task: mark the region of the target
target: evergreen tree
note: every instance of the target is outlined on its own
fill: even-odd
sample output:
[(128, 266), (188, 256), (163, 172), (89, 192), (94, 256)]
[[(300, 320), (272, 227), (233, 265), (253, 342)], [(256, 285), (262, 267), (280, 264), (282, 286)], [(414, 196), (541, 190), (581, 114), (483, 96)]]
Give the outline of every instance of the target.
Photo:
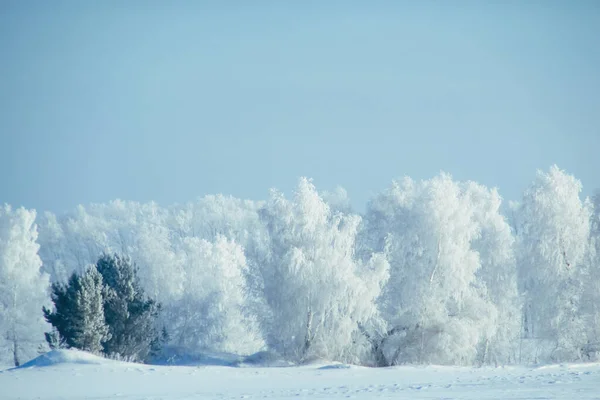
[(157, 339), (159, 335), (155, 327), (155, 322), (160, 310), (160, 305), (153, 300), (146, 297), (137, 277), (137, 268), (129, 258), (116, 255), (103, 255), (98, 261), (96, 266), (98, 271), (102, 276), (105, 284), (104, 293), (104, 315), (110, 331), (110, 338), (103, 343), (104, 353), (136, 360), (145, 360), (152, 351), (156, 352)]
[(77, 347), (87, 351), (97, 353), (101, 351), (103, 342), (110, 338), (109, 329), (105, 321), (102, 277), (94, 266), (91, 266), (79, 280), (80, 288), (76, 296), (75, 304), (80, 317), (77, 321), (75, 332), (75, 340)]
[(46, 339), (51, 347), (56, 347), (58, 343), (69, 348), (75, 348), (96, 353), (102, 351), (102, 343), (111, 337), (105, 321), (104, 314), (103, 280), (95, 266), (90, 266), (81, 277), (76, 273), (72, 274), (67, 284), (56, 283), (52, 285), (52, 298), (55, 308), (52, 312), (44, 306), (43, 310), (46, 320), (54, 327), (55, 331), (46, 334)]
[(53, 331), (45, 333), (46, 339), (51, 348), (60, 348), (64, 347), (68, 348), (75, 347), (74, 339), (74, 321), (77, 317), (75, 300), (78, 284), (78, 277), (76, 273), (73, 273), (66, 284), (58, 282), (53, 283), (51, 287), (51, 299), (54, 305), (54, 310), (43, 307), (43, 313), (46, 321), (53, 326)]

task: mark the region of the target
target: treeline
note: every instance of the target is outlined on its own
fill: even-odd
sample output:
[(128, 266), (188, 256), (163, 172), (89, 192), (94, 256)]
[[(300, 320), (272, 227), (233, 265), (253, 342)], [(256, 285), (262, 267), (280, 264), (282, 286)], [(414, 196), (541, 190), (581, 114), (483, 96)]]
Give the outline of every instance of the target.
[[(474, 365), (594, 360), (600, 350), (600, 308), (599, 211), (590, 199), (581, 199), (581, 182), (554, 166), (548, 172), (539, 172), (519, 203), (503, 204), (498, 192), (473, 182), (457, 182), (445, 173), (426, 181), (398, 180), (371, 200), (363, 216), (352, 211), (344, 190), (319, 193), (309, 179), (301, 179), (291, 199), (273, 190), (267, 201), (253, 202), (220, 195), (208, 196), (187, 204), (163, 208), (155, 204), (116, 201), (82, 207), (64, 215), (42, 214), (6, 206), (0, 212), (0, 351), (17, 362), (45, 349), (44, 332), (52, 346), (83, 347), (56, 319), (65, 295), (71, 298), (71, 320), (85, 339), (87, 350), (146, 362), (161, 352), (173, 357), (212, 351), (249, 354), (266, 349), (298, 363), (316, 357), (375, 366), (410, 363)], [(145, 303), (148, 311), (137, 316), (127, 311)], [(89, 297), (76, 294), (86, 288)]]

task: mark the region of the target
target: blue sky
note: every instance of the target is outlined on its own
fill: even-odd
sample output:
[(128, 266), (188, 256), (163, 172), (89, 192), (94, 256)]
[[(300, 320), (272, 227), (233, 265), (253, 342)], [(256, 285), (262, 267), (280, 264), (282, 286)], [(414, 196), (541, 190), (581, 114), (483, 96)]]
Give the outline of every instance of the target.
[(469, 179), (498, 188), (505, 199), (518, 199), (538, 168), (546, 169), (555, 163), (581, 179), (588, 194), (600, 186), (600, 2), (509, 1), (421, 2), (262, 1), (88, 2), (2, 1), (0, 5), (0, 202), (58, 212), (92, 202), (103, 202), (117, 198), (166, 204), (188, 201), (205, 194), (223, 193), (245, 198), (265, 199), (271, 186), (289, 192), (301, 176), (311, 176), (320, 190), (345, 186), (355, 207), (361, 211), (368, 199), (398, 177), (429, 178), (443, 169), (459, 179)]

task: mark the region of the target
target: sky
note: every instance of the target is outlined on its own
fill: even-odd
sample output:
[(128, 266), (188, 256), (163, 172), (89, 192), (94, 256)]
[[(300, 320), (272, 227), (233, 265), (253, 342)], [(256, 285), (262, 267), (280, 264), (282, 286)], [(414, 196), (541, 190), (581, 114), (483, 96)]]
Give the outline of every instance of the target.
[(581, 180), (588, 195), (600, 187), (600, 3), (595, 1), (362, 1), (178, 1), (168, 2), (146, 1), (57, 2), (0, 0), (0, 203), (59, 212), (84, 204), (120, 199), (167, 204), (187, 202), (207, 194), (222, 193), (249, 199), (267, 199), (270, 187), (290, 193), (301, 176), (312, 177), (319, 191), (345, 187), (356, 209), (363, 210), (370, 197), (389, 186), (394, 178), (429, 179), (444, 170), (460, 180), (473, 180), (498, 189), (506, 200), (518, 200), (537, 170), (556, 164)]

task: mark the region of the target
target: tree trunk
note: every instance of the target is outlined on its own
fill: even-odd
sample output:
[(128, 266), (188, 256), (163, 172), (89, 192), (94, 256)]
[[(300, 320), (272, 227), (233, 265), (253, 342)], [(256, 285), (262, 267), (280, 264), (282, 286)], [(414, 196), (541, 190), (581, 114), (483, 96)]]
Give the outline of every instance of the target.
[(18, 342), (15, 337), (15, 339), (13, 339), (13, 359), (15, 367), (19, 367), (20, 365), (20, 361), (18, 351), (19, 345), (18, 347)]
[(397, 326), (374, 338), (363, 326), (359, 324), (359, 330), (364, 335), (371, 345), (371, 350), (375, 361), (376, 367), (387, 367), (393, 365), (398, 356), (401, 349), (399, 347), (391, 360), (386, 357), (384, 351), (386, 340), (398, 333), (406, 330), (406, 328)]
[(384, 341), (383, 339), (381, 340), (372, 342), (372, 350), (375, 358), (376, 366), (379, 367), (385, 367), (389, 366), (389, 364), (383, 352), (383, 347)]
[(302, 359), (303, 361), (306, 357), (311, 346), (313, 337), (312, 330), (312, 311), (310, 308), (307, 315), (307, 319), (306, 332), (304, 345), (302, 353)]

